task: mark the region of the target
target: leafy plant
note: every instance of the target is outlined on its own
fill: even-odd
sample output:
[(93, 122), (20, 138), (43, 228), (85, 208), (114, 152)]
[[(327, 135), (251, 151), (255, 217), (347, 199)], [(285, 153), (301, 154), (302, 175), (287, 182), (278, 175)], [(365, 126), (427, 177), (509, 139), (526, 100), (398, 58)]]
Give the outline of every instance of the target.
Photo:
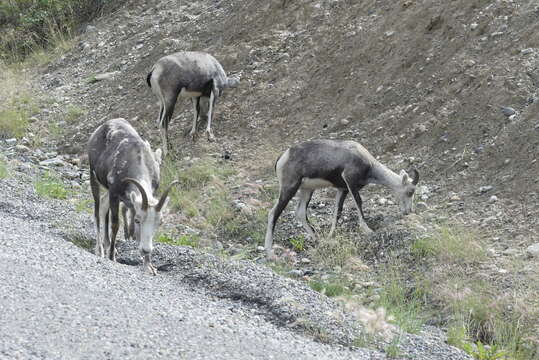
[(290, 244), (292, 245), (295, 251), (300, 252), (304, 250), (305, 240), (304, 236), (300, 235), (296, 236), (295, 236), (289, 239)]
[(464, 343), (463, 349), (470, 355), (479, 360), (495, 360), (506, 359), (507, 354), (503, 351), (499, 351), (497, 345), (487, 346), (478, 341), (474, 344), (470, 343)]
[(42, 196), (57, 199), (67, 199), (69, 192), (65, 187), (61, 180), (56, 176), (50, 172), (46, 172), (42, 177), (35, 182), (35, 188), (37, 193)]
[(200, 239), (198, 235), (193, 234), (189, 234), (182, 235), (177, 238), (173, 238), (168, 235), (164, 234), (160, 234), (156, 239), (157, 242), (178, 246), (189, 246), (194, 248), (198, 246)]

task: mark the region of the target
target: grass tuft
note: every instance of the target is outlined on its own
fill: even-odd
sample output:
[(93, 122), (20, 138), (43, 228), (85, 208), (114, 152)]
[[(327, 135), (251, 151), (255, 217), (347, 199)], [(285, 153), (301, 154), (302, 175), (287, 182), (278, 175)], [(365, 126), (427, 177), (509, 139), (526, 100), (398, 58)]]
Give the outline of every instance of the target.
[(37, 193), (42, 196), (57, 199), (67, 199), (70, 192), (64, 185), (59, 177), (50, 172), (46, 172), (41, 178), (36, 181), (34, 185)]

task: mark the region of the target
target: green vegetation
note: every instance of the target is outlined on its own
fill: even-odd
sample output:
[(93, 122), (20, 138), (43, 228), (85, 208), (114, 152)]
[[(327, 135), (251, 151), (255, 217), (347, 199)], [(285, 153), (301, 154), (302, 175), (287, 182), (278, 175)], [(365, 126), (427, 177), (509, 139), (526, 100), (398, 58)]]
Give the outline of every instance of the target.
[(156, 239), (157, 242), (178, 246), (189, 246), (195, 248), (199, 246), (200, 237), (196, 234), (182, 235), (180, 237), (174, 238), (168, 235), (164, 234), (160, 234)]
[(336, 234), (333, 238), (324, 238), (320, 239), (318, 246), (310, 249), (309, 252), (310, 257), (319, 264), (332, 268), (337, 266), (342, 268), (346, 263), (348, 259), (356, 254), (356, 246), (351, 239), (340, 234)]
[(4, 103), (0, 109), (0, 138), (8, 138), (13, 137), (20, 138), (25, 135), (29, 123), (29, 119), (31, 116), (39, 111), (37, 101), (28, 94), (20, 94), (11, 98), (11, 100)]
[(82, 116), (86, 114), (86, 111), (78, 106), (71, 104), (67, 106), (65, 114), (65, 121), (69, 123), (73, 123), (77, 120)]
[(313, 280), (308, 283), (311, 288), (316, 291), (326, 295), (326, 296), (331, 297), (341, 296), (347, 292), (347, 288), (342, 284), (338, 282), (328, 282)]
[(77, 212), (85, 212), (91, 214), (93, 214), (94, 210), (94, 204), (93, 199), (81, 199), (76, 202), (75, 208)]
[(305, 247), (305, 237), (302, 235), (297, 235), (299, 236), (295, 236), (289, 239), (289, 241), (293, 248), (296, 252), (300, 252), (304, 251)]
[(6, 162), (1, 156), (0, 159), (0, 179), (2, 179), (7, 178), (9, 174), (8, 169), (8, 167)]
[(36, 181), (34, 185), (37, 193), (42, 196), (57, 199), (67, 199), (70, 192), (64, 185), (60, 178), (54, 174), (50, 172), (46, 172), (43, 176)]
[(54, 45), (70, 36), (79, 25), (96, 17), (108, 9), (112, 9), (121, 5), (124, 1), (100, 0), (8, 0), (0, 2), (0, 31), (2, 35), (0, 39), (0, 60), (15, 62), (22, 60), (32, 53), (39, 53), (40, 49)]
[(193, 225), (204, 230), (215, 232), (226, 238), (249, 242), (255, 244), (262, 244), (266, 220), (265, 210), (257, 209), (252, 210), (248, 209), (243, 210), (235, 206), (231, 196), (232, 190), (228, 184), (228, 179), (236, 174), (229, 165), (225, 163), (212, 158), (205, 158), (197, 161), (189, 167), (183, 168), (178, 161), (167, 158), (162, 166), (162, 183), (164, 187), (175, 179), (179, 180), (180, 184), (171, 191), (169, 206), (173, 209), (178, 210), (190, 220)]
[(379, 299), (376, 303), (376, 307), (381, 307), (385, 308), (390, 316), (394, 318), (394, 322), (403, 330), (410, 333), (418, 333), (428, 317), (428, 310), (425, 305), (425, 294), (420, 287), (408, 288), (406, 281), (398, 267), (390, 264), (384, 272), (383, 286), (379, 294)]

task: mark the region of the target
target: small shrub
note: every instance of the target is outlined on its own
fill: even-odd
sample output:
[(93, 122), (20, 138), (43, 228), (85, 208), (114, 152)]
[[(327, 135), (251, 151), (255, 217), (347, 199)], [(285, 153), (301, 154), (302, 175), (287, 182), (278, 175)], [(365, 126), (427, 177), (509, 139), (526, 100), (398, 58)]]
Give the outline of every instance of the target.
[(305, 240), (304, 236), (300, 235), (299, 235), (289, 239), (289, 241), (292, 246), (296, 252), (302, 252), (304, 249), (305, 244)]
[(479, 360), (494, 360), (507, 359), (506, 355), (508, 355), (503, 351), (499, 351), (497, 345), (487, 346), (483, 345), (479, 340), (478, 342), (474, 344), (468, 343), (464, 344), (463, 349), (470, 355)]
[(65, 187), (61, 180), (56, 176), (49, 172), (46, 172), (40, 179), (35, 182), (35, 188), (37, 193), (42, 196), (57, 199), (67, 199), (69, 192)]

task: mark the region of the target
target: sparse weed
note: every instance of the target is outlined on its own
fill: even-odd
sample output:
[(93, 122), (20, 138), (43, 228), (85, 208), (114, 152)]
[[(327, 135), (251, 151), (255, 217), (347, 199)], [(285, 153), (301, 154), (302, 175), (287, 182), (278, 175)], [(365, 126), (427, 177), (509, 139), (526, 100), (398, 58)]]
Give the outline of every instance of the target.
[(311, 280), (308, 284), (312, 289), (325, 295), (329, 297), (334, 297), (343, 295), (348, 290), (341, 283), (335, 282), (327, 282), (316, 280)]
[(84, 212), (86, 213), (93, 214), (94, 208), (94, 204), (92, 199), (81, 199), (79, 200), (78, 200), (75, 206), (75, 210), (78, 212)]
[(376, 306), (385, 308), (390, 315), (394, 318), (397, 325), (406, 332), (415, 333), (419, 332), (428, 315), (428, 312), (424, 305), (424, 293), (418, 288), (412, 288), (408, 287), (402, 273), (397, 266), (389, 265), (387, 269), (384, 273), (385, 277), (382, 290), (379, 294), (380, 298), (377, 302)]
[(86, 111), (78, 106), (74, 105), (68, 105), (66, 111), (65, 116), (65, 120), (69, 123), (73, 123), (86, 113)]
[(50, 172), (46, 172), (43, 176), (36, 181), (34, 185), (37, 193), (42, 196), (57, 199), (65, 199), (69, 196), (70, 192), (64, 185), (60, 178)]
[(186, 234), (176, 238), (173, 238), (168, 235), (164, 234), (160, 234), (156, 239), (157, 242), (178, 246), (189, 246), (195, 248), (199, 246), (200, 237), (195, 234)]
[(8, 167), (6, 162), (1, 156), (0, 159), (0, 179), (2, 179), (7, 178), (9, 174), (8, 169)]
[(470, 343), (465, 343), (463, 348), (468, 354), (473, 356), (475, 359), (482, 360), (494, 360), (507, 359), (507, 353), (503, 351), (499, 351), (497, 345), (487, 346), (489, 345), (484, 345), (479, 341), (474, 344)]
[(309, 250), (310, 257), (319, 264), (328, 267), (343, 267), (349, 258), (355, 254), (356, 250), (355, 244), (353, 243), (351, 239), (341, 235), (337, 235), (332, 238), (322, 238), (317, 246)]
[(302, 235), (297, 235), (299, 236), (295, 236), (289, 239), (289, 241), (293, 248), (296, 252), (302, 252), (305, 248), (305, 237)]
[(433, 257), (444, 263), (459, 264), (466, 264), (475, 263), (486, 259), (486, 253), (482, 244), (479, 234), (470, 230), (455, 228), (451, 228), (447, 226), (442, 226), (438, 232), (429, 237), (417, 239), (411, 246), (411, 253), (418, 258)]

